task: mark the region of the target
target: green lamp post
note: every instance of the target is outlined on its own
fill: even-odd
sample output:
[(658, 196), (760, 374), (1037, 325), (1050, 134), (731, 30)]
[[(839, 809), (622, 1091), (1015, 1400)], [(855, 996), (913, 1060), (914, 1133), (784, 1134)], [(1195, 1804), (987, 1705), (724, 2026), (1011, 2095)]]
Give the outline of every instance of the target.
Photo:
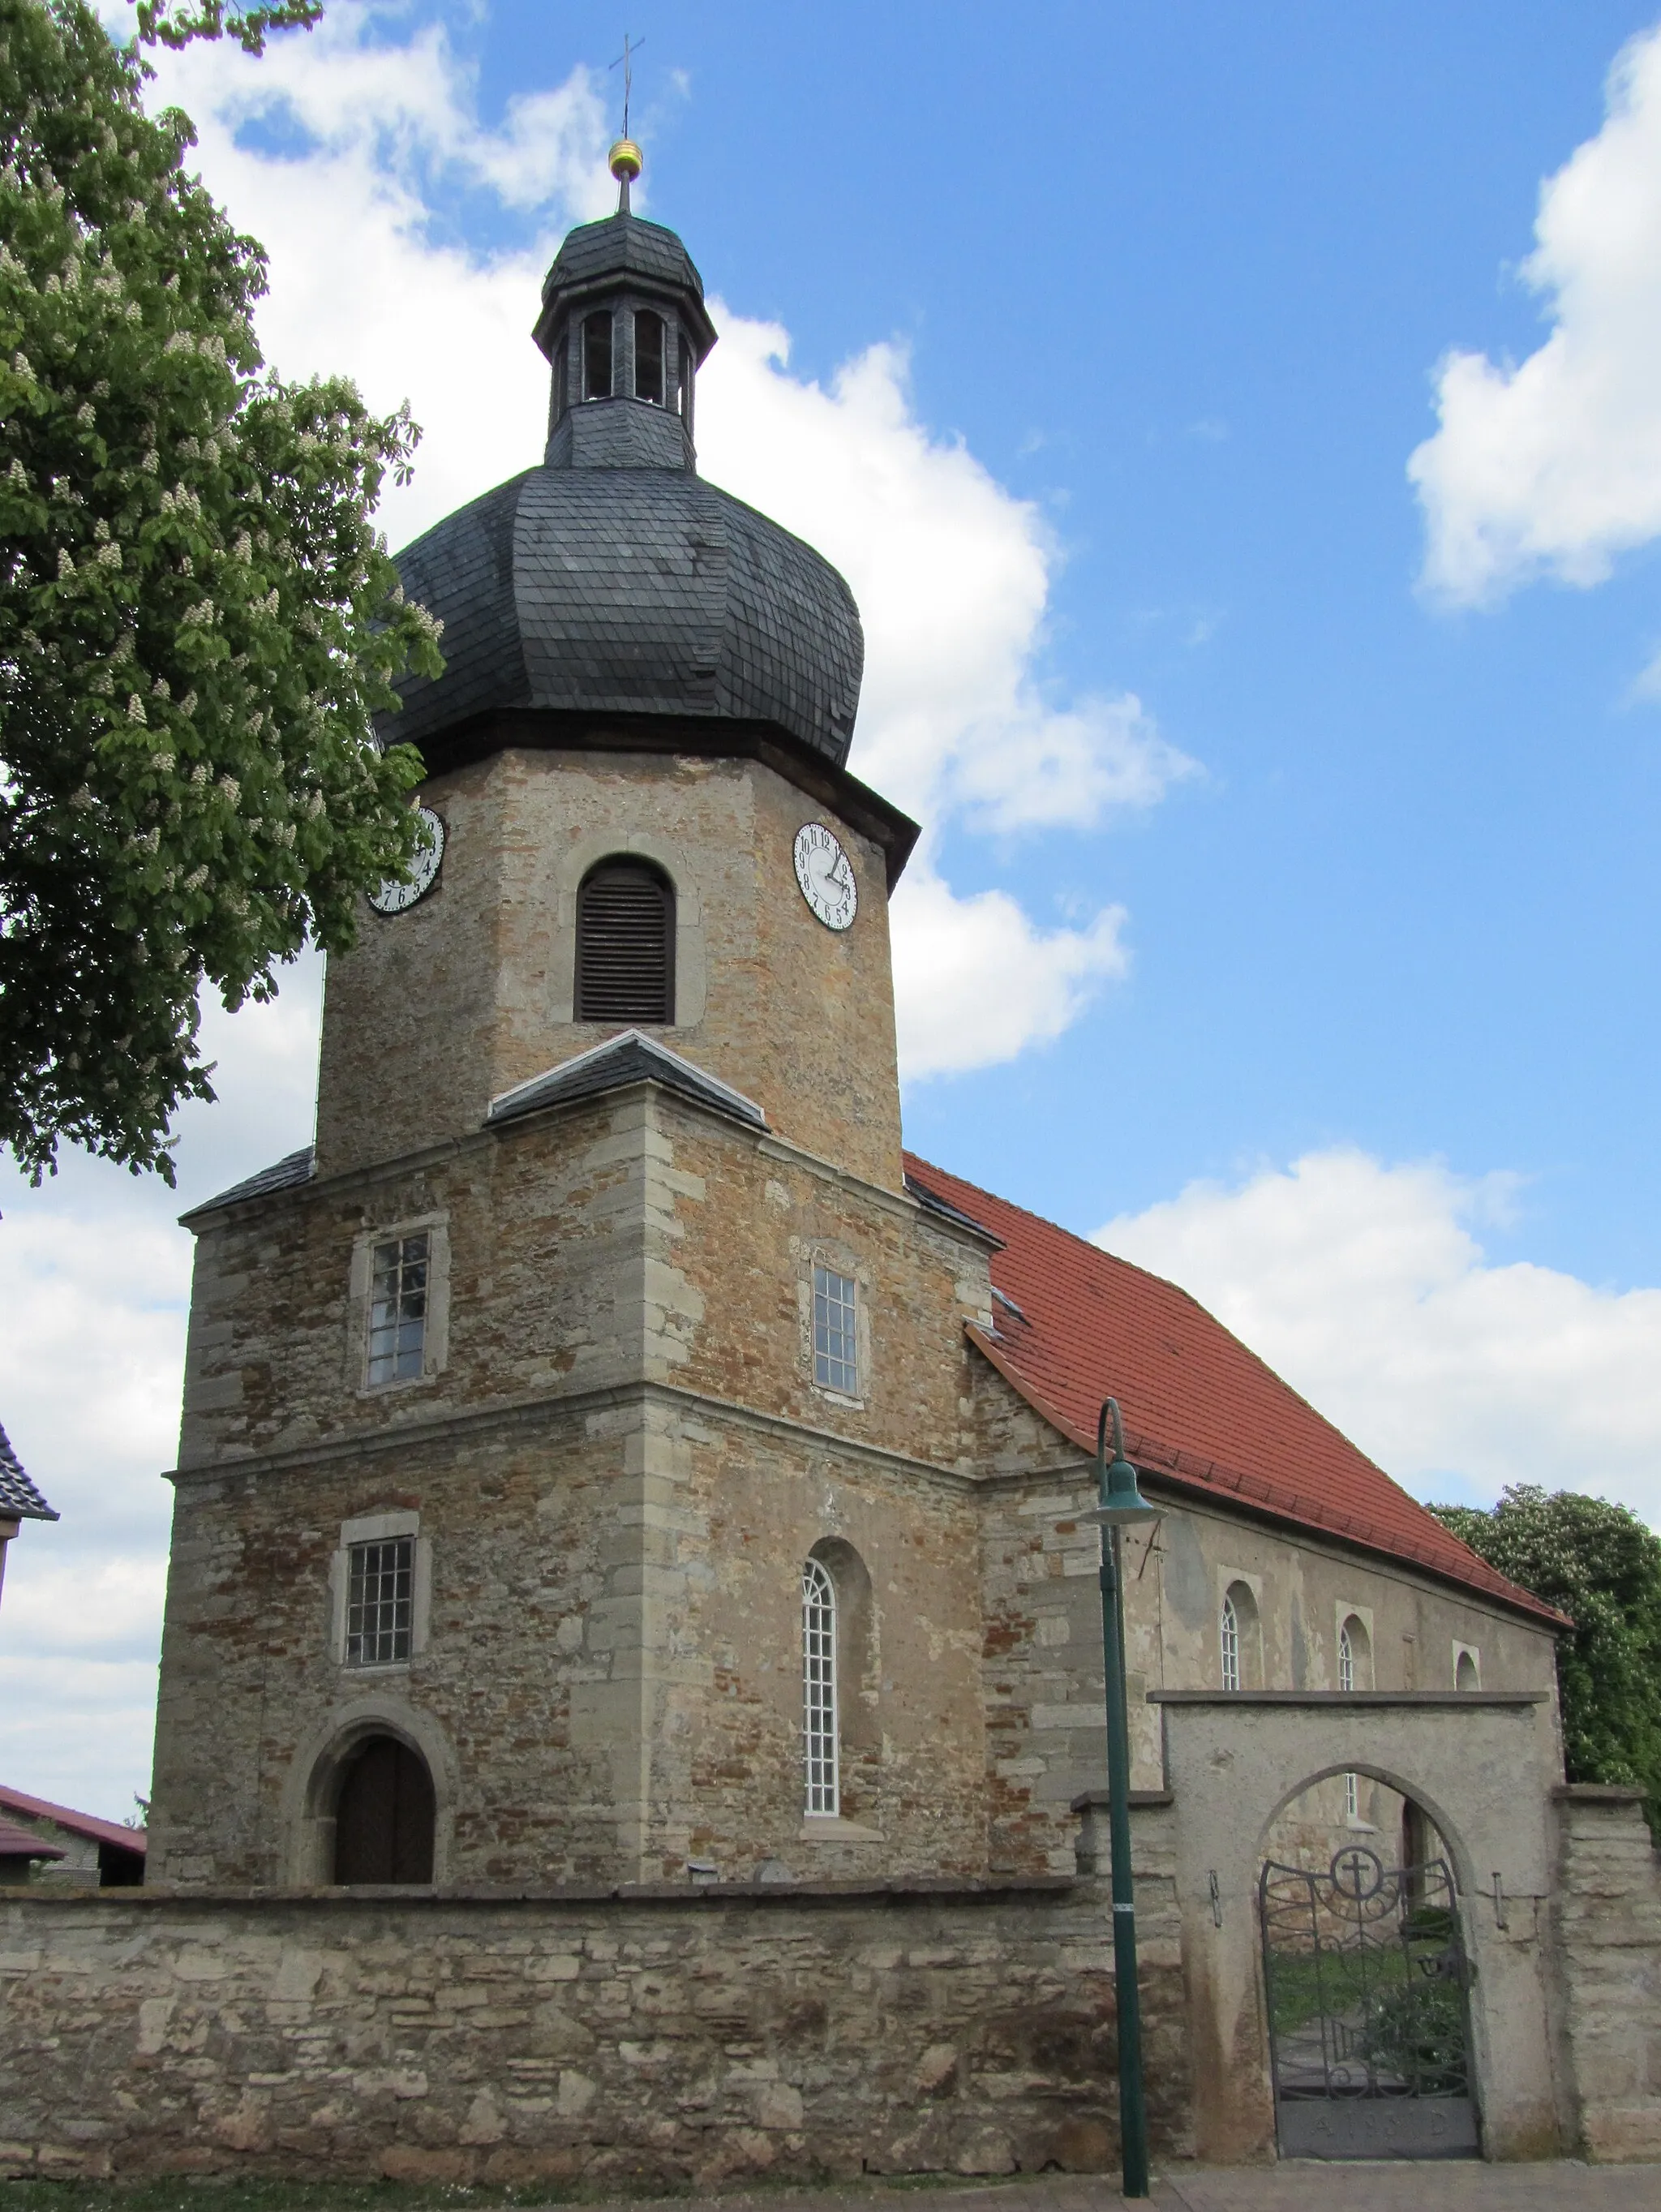
[[(1113, 1926), (1124, 2197), (1145, 2199), (1149, 2193), (1146, 2109), (1142, 2062), (1139, 1994), (1130, 1821), (1130, 1761), (1120, 1537), (1124, 1527), (1157, 1521), (1161, 1512), (1141, 1495), (1135, 1468), (1125, 1457), (1122, 1420), (1117, 1401), (1109, 1397), (1101, 1407), (1098, 1429), (1097, 1464), (1100, 1504), (1084, 1517), (1104, 1529), (1100, 1581), (1102, 1604)], [(1114, 1455), (1109, 1464), (1105, 1447), (1111, 1419)]]

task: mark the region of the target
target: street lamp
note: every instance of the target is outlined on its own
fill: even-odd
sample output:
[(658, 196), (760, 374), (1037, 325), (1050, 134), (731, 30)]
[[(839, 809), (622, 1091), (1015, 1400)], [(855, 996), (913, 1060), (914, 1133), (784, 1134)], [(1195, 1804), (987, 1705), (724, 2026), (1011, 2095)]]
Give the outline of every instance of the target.
[[(1130, 1763), (1120, 1532), (1125, 1526), (1156, 1522), (1161, 1510), (1143, 1498), (1134, 1467), (1125, 1457), (1123, 1429), (1118, 1403), (1109, 1397), (1101, 1407), (1098, 1428), (1097, 1463), (1100, 1505), (1083, 1517), (1103, 1527), (1100, 1583), (1102, 1609), (1111, 1846), (1111, 1864), (1124, 2197), (1145, 2199), (1149, 2193), (1146, 2111), (1142, 2064), (1139, 1995), (1130, 1820)], [(1105, 1446), (1111, 1418), (1114, 1456), (1109, 1464)]]

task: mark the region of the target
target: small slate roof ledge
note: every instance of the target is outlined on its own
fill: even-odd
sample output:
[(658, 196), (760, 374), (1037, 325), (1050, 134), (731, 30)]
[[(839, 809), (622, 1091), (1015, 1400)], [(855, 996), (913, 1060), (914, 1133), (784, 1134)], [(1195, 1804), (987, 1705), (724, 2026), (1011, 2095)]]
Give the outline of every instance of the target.
[(58, 1521), (61, 1516), (47, 1503), (26, 1473), (3, 1427), (0, 1427), (0, 1520), (14, 1522), (27, 1519)]
[(632, 1028), (494, 1098), (486, 1118), (486, 1127), (498, 1127), (550, 1107), (646, 1081), (657, 1083), (706, 1108), (755, 1128), (768, 1127), (763, 1109), (743, 1094), (639, 1030)]

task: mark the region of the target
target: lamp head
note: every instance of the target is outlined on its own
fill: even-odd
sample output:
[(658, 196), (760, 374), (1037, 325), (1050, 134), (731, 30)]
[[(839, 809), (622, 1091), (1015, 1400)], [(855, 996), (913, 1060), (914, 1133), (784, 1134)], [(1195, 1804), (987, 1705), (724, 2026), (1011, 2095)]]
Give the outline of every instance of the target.
[[(1154, 1522), (1162, 1517), (1162, 1509), (1149, 1503), (1141, 1492), (1135, 1468), (1125, 1455), (1122, 1423), (1118, 1402), (1111, 1397), (1103, 1403), (1099, 1421), (1098, 1448), (1099, 1507), (1080, 1518), (1107, 1527), (1119, 1527)], [(1113, 1435), (1113, 1457), (1110, 1462), (1106, 1456), (1106, 1434), (1110, 1419)]]

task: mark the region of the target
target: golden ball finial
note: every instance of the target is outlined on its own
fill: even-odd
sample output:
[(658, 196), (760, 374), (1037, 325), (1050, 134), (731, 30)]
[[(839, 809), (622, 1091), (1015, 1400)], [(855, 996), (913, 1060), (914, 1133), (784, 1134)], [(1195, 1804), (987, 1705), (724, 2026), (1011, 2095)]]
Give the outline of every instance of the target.
[(611, 147), (608, 159), (610, 173), (621, 183), (627, 183), (638, 179), (641, 173), (643, 160), (640, 146), (630, 138), (624, 137), (618, 139)]

